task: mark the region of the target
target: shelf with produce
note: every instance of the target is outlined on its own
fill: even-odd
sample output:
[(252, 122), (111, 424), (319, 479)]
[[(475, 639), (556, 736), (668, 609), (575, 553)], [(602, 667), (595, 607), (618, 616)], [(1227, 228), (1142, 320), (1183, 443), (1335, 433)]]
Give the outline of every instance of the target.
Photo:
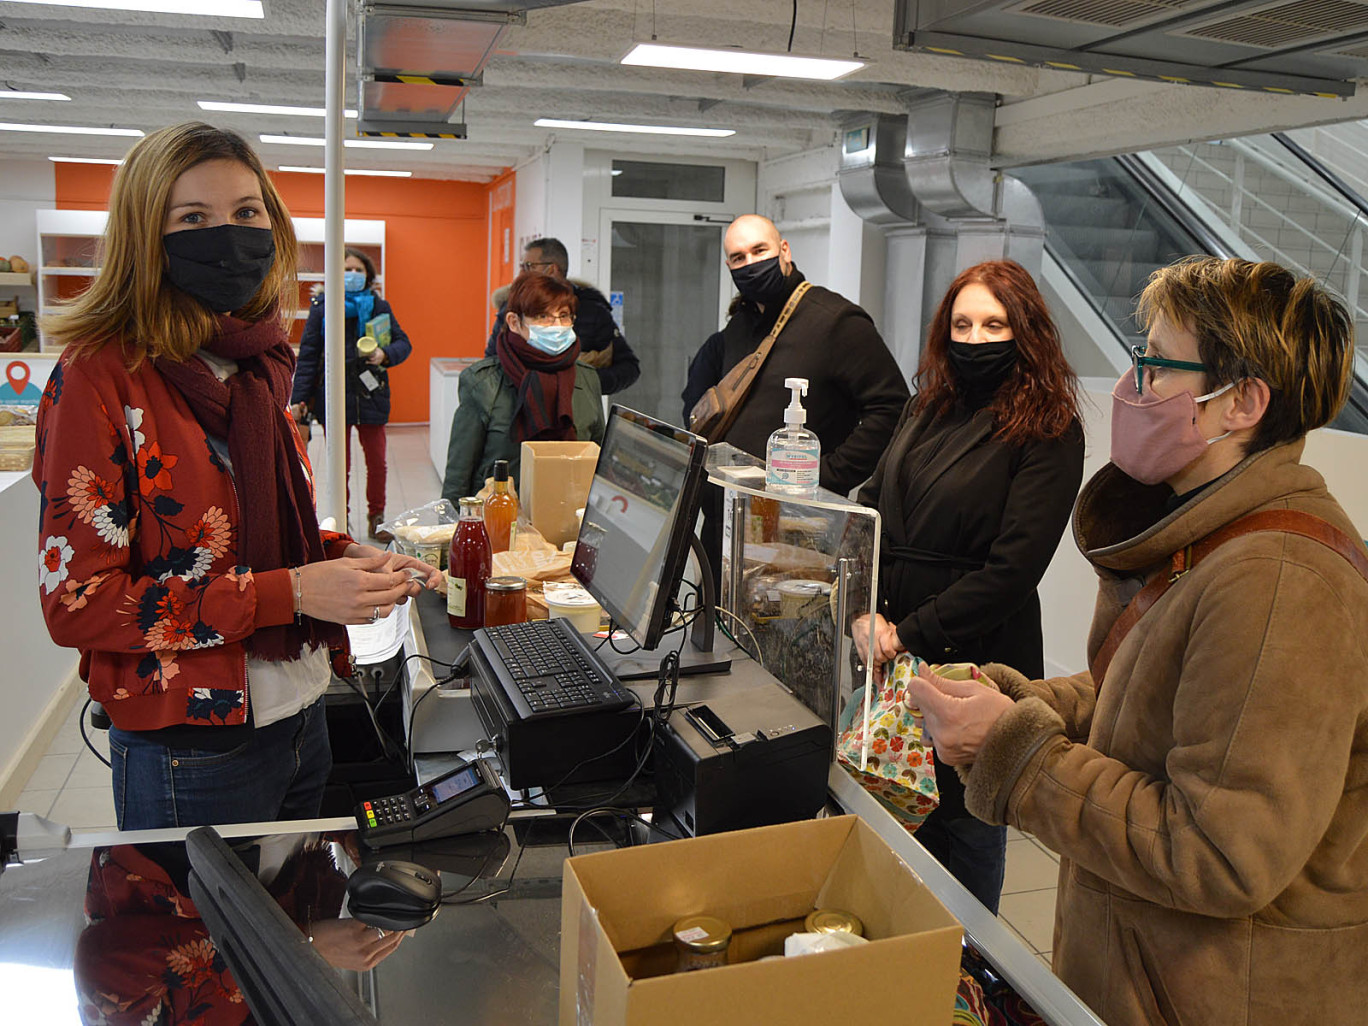
[(32, 272), (4, 272), (0, 274), (0, 287), (33, 287), (34, 284)]

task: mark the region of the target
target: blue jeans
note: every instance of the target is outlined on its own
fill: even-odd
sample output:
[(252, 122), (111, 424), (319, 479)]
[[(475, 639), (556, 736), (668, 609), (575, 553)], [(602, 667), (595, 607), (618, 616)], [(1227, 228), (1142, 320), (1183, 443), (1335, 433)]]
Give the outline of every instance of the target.
[(109, 734), (115, 808), (119, 830), (315, 818), (318, 814), (332, 762), (322, 697), (296, 715), (251, 732), (247, 741), (227, 753), (191, 748), (172, 748), (150, 740), (138, 732), (111, 728)]
[(998, 912), (1005, 871), (1006, 827), (988, 824), (970, 816), (943, 818), (933, 812), (916, 831), (915, 838), (962, 884), (995, 916)]

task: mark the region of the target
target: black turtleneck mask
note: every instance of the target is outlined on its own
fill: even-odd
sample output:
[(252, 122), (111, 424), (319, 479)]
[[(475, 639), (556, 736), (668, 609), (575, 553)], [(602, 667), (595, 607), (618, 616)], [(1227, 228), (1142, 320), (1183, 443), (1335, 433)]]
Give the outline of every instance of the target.
[(1015, 340), (980, 343), (950, 341), (948, 351), (949, 361), (954, 372), (956, 382), (965, 393), (977, 396), (994, 393), (1001, 384), (1006, 381), (1017, 365), (1018, 355)]

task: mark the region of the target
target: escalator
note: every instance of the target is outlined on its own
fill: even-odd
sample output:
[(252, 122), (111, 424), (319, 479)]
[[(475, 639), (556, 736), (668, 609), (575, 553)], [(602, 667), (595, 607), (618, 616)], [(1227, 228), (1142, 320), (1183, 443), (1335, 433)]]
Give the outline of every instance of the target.
[[(1129, 359), (1129, 347), (1145, 342), (1134, 316), (1135, 300), (1154, 271), (1186, 255), (1207, 254), (1224, 258), (1273, 259), (1301, 274), (1315, 274), (1342, 298), (1347, 291), (1356, 322), (1368, 324), (1368, 312), (1359, 307), (1356, 279), (1340, 268), (1340, 279), (1290, 258), (1267, 240), (1269, 230), (1241, 230), (1242, 207), (1238, 199), (1226, 205), (1236, 219), (1225, 218), (1219, 196), (1212, 200), (1203, 190), (1219, 191), (1223, 176), (1191, 161), (1184, 170), (1182, 156), (1170, 153), (1122, 156), (1012, 169), (1012, 174), (1030, 186), (1041, 204), (1045, 219), (1047, 255), (1097, 316), (1112, 328), (1112, 339), (1095, 339), (1097, 346), (1122, 346), (1124, 359)], [(1351, 397), (1332, 427), (1368, 435), (1368, 359), (1359, 348)], [(1341, 264), (1363, 253), (1333, 232), (1319, 247), (1332, 250)], [(1352, 224), (1368, 228), (1368, 205), (1359, 199), (1362, 216), (1347, 198), (1338, 197)], [(1300, 228), (1302, 235), (1314, 235), (1325, 222), (1321, 212), (1310, 208), (1305, 213), (1313, 228)], [(1290, 157), (1315, 161), (1308, 153), (1288, 151)], [(1316, 172), (1303, 166), (1299, 174), (1313, 178)], [(1227, 190), (1233, 198), (1238, 185), (1232, 180)]]

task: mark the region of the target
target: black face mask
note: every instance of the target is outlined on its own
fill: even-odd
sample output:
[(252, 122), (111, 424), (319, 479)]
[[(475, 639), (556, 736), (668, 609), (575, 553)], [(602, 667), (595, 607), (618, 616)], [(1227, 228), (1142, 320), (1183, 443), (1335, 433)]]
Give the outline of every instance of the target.
[(949, 342), (948, 357), (958, 383), (967, 390), (981, 392), (994, 390), (1005, 381), (1017, 364), (1018, 356), (1015, 340), (1007, 340), (977, 344), (954, 341)]
[(735, 286), (744, 298), (753, 302), (764, 304), (778, 301), (783, 295), (786, 277), (781, 268), (779, 257), (777, 256), (740, 267), (732, 268), (730, 272)]
[(275, 253), (274, 236), (272, 230), (236, 225), (222, 225), (210, 228), (191, 229), (164, 235), (163, 241), (168, 260), (166, 276), (172, 284), (216, 313), (232, 312), (243, 306), (256, 294), (273, 265)]

